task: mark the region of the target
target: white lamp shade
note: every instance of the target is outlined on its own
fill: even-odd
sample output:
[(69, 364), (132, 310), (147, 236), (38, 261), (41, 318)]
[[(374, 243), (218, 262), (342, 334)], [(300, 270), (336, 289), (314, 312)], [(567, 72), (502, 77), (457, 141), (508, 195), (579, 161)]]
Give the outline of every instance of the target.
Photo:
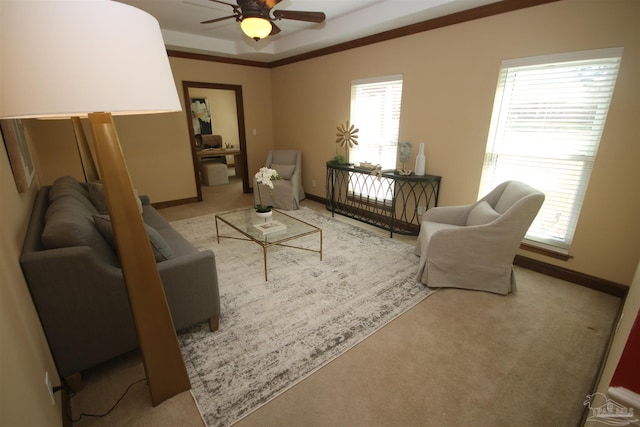
[(72, 1), (2, 1), (0, 17), (0, 118), (85, 116), (89, 112), (109, 112), (115, 115), (175, 111), (182, 110), (158, 23), (151, 15), (125, 4), (106, 0)]

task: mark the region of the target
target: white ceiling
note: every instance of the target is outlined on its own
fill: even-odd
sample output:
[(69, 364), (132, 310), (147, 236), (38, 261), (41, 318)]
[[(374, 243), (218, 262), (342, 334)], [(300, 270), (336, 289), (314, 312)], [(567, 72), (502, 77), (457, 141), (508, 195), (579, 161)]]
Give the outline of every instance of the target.
[[(319, 24), (284, 19), (276, 22), (282, 31), (278, 34), (256, 42), (244, 35), (234, 18), (211, 24), (200, 24), (201, 21), (232, 15), (232, 7), (207, 0), (117, 0), (151, 13), (159, 22), (167, 49), (264, 62), (271, 62), (408, 25), (499, 1), (495, 0), (288, 0), (282, 0), (273, 10), (318, 11), (326, 13), (326, 22)], [(224, 0), (234, 4), (235, 0)]]

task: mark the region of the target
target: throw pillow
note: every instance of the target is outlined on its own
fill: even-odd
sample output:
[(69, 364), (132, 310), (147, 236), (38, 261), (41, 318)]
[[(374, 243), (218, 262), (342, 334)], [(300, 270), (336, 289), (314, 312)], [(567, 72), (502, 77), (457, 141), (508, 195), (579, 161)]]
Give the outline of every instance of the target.
[(501, 215), (493, 209), (486, 201), (482, 201), (475, 206), (471, 211), (467, 220), (467, 226), (482, 225), (487, 224), (491, 222)]
[[(173, 258), (175, 255), (173, 251), (159, 233), (151, 227), (145, 224), (145, 228), (153, 251), (156, 262), (164, 261)], [(110, 218), (108, 215), (93, 215), (96, 226), (105, 239), (111, 244), (115, 251), (117, 251), (117, 247), (114, 232)]]
[[(100, 214), (105, 215), (109, 215), (108, 207), (104, 190), (103, 184), (99, 181), (97, 181), (88, 183), (89, 197), (91, 201)], [(139, 197), (138, 198), (137, 190), (134, 189), (135, 198), (140, 214), (144, 213), (143, 212), (142, 203)]]
[(103, 187), (102, 183), (98, 181), (88, 183), (89, 197), (91, 201), (100, 214), (105, 215), (109, 213), (106, 198)]
[(292, 176), (295, 169), (295, 165), (287, 165), (271, 164), (271, 168), (277, 170), (278, 174), (281, 179), (290, 180)]

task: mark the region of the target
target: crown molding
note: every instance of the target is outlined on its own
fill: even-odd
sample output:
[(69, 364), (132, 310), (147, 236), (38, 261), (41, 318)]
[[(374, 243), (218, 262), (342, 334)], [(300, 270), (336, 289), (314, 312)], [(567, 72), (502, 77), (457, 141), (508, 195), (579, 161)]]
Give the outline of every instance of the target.
[(395, 29), (356, 39), (324, 48), (270, 62), (265, 62), (244, 60), (227, 57), (168, 50), (168, 56), (214, 62), (265, 68), (273, 68), (332, 54), (389, 40), (462, 23), (519, 10), (555, 2), (562, 0), (503, 0), (463, 11), (405, 26)]

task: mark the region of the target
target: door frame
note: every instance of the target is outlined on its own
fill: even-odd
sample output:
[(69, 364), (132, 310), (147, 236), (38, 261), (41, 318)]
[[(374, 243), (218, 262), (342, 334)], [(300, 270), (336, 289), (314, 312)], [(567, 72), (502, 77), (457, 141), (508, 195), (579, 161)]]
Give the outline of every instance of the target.
[(187, 119), (189, 134), (189, 143), (192, 154), (194, 173), (194, 177), (196, 185), (198, 201), (202, 201), (201, 181), (199, 171), (200, 160), (197, 155), (194, 142), (195, 138), (191, 114), (189, 88), (207, 89), (228, 90), (234, 91), (235, 95), (240, 154), (239, 159), (241, 164), (235, 164), (236, 173), (241, 176), (243, 185), (243, 193), (251, 193), (249, 182), (246, 149), (246, 139), (243, 102), (242, 86), (237, 85), (188, 81), (183, 81), (183, 91), (186, 108), (185, 111)]

